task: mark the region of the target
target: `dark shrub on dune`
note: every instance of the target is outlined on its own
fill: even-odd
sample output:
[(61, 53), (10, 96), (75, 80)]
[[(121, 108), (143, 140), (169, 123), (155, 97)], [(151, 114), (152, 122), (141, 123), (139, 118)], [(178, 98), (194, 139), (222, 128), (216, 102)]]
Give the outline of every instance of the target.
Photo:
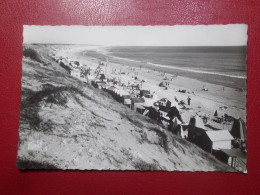
[(31, 58), (31, 59), (40, 63), (42, 63), (42, 61), (39, 56), (37, 52), (34, 50), (30, 48), (26, 49), (24, 49), (23, 52), (23, 56)]

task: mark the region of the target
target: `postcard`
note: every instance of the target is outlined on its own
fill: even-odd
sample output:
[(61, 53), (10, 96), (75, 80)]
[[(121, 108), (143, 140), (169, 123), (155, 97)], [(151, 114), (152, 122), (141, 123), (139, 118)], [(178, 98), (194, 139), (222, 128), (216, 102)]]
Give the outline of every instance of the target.
[(17, 165), (19, 169), (105, 170), (170, 171), (206, 171), (246, 173), (247, 149), (246, 126), (247, 24), (230, 24), (228, 25), (203, 25), (191, 26), (187, 25), (163, 26), (24, 26), (23, 37), (22, 82), (21, 103)]

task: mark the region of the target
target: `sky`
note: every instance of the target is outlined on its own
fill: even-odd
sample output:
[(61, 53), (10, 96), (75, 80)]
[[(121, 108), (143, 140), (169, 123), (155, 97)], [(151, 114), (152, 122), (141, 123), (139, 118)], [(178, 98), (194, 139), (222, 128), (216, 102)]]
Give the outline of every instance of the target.
[(115, 46), (236, 46), (247, 45), (247, 24), (230, 24), (228, 25), (198, 25), (194, 26), (188, 25), (164, 26), (32, 26), (24, 25), (23, 38), (24, 36), (24, 43), (65, 44), (87, 44), (92, 45)]

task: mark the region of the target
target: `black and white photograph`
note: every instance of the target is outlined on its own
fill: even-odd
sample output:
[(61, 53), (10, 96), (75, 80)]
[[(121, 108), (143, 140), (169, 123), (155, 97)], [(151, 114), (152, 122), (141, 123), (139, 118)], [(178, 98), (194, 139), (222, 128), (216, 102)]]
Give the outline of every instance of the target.
[(146, 26), (23, 26), (22, 90), (21, 95), (17, 168), (21, 169), (58, 170), (100, 170), (163, 171), (198, 171), (247, 173), (246, 102), (247, 89), (246, 85), (247, 73), (247, 24), (229, 24), (227, 25), (204, 25)]

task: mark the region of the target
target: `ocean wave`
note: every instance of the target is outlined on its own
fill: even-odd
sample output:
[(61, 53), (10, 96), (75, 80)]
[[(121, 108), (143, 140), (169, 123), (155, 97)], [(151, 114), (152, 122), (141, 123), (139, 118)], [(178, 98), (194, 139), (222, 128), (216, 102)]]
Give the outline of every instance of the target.
[[(156, 64), (156, 63), (147, 62), (148, 65), (156, 66), (157, 67), (161, 67), (178, 70), (184, 71), (197, 73), (201, 74), (205, 74), (221, 76), (229, 77), (231, 78), (246, 79), (247, 77), (243, 75), (239, 75), (227, 74), (223, 73), (215, 72), (200, 70), (189, 69), (180, 67), (178, 67), (171, 65)], [(110, 53), (107, 48), (103, 48), (101, 49), (100, 49), (96, 52), (102, 53), (102, 54), (107, 56), (108, 57), (116, 59), (129, 61), (131, 62), (144, 63), (144, 62), (137, 60), (126, 58), (115, 56)]]
[(238, 75), (225, 74), (223, 73), (213, 72), (198, 70), (183, 68), (174, 66), (164, 65), (152, 63), (148, 62), (147, 64), (159, 67), (163, 67), (173, 69), (185, 71), (197, 73), (204, 74), (208, 74), (222, 76), (231, 77), (233, 78), (246, 79), (246, 76)]

